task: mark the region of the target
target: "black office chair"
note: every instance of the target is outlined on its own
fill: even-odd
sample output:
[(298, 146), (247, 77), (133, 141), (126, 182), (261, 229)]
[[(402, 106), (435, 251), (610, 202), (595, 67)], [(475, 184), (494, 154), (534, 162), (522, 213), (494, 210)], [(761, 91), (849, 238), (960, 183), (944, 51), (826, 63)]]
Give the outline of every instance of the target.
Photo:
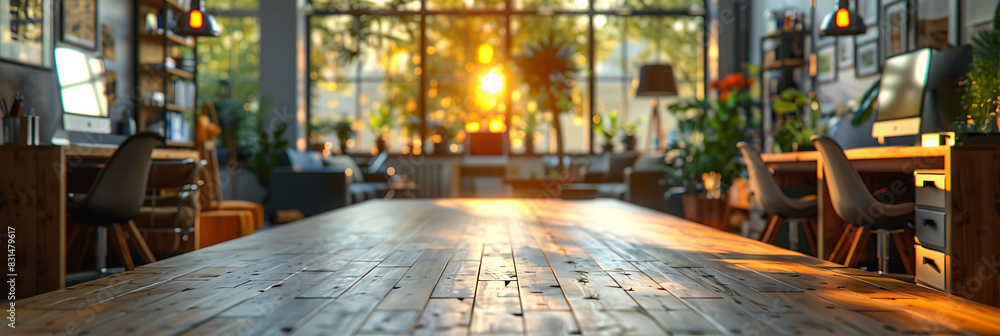
[[(98, 174), (86, 197), (79, 201), (71, 203), (68, 207), (70, 219), (81, 224), (97, 227), (97, 270), (102, 273), (106, 272), (106, 229), (110, 226), (114, 234), (119, 256), (125, 270), (133, 270), (134, 266), (121, 223), (126, 223), (133, 242), (137, 245), (141, 256), (146, 263), (152, 263), (156, 260), (132, 219), (138, 215), (144, 199), (151, 162), (152, 151), (159, 144), (163, 142), (163, 138), (156, 133), (144, 132), (126, 139), (118, 148), (110, 160)], [(70, 243), (77, 239), (78, 231), (70, 235)]]

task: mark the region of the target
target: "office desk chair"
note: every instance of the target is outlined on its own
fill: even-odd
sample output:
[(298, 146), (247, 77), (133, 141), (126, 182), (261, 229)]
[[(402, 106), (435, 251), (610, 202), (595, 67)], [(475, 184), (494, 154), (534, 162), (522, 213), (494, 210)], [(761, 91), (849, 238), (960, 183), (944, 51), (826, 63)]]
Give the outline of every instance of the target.
[(800, 198), (791, 198), (785, 194), (770, 173), (757, 151), (745, 142), (739, 142), (737, 146), (743, 157), (748, 170), (750, 191), (757, 206), (770, 216), (767, 226), (761, 236), (760, 241), (767, 243), (773, 243), (776, 234), (784, 219), (788, 219), (790, 223), (789, 230), (789, 244), (794, 251), (798, 246), (798, 235), (797, 230), (800, 225), (805, 232), (810, 248), (815, 256), (816, 250), (816, 237), (812, 222), (817, 212), (817, 199), (815, 195), (811, 195)]
[[(131, 237), (145, 263), (152, 263), (156, 260), (132, 219), (138, 215), (144, 200), (153, 149), (164, 140), (157, 133), (143, 132), (126, 139), (118, 148), (110, 160), (98, 175), (86, 196), (81, 200), (67, 205), (70, 219), (86, 226), (97, 228), (96, 264), (98, 272), (105, 273), (107, 248), (106, 228), (111, 227), (114, 234), (120, 260), (126, 270), (133, 270), (134, 266), (122, 226), (125, 222)], [(79, 235), (78, 230), (71, 233), (69, 243), (75, 241)]]
[[(824, 176), (831, 196), (834, 209), (838, 216), (855, 227), (846, 231), (835, 248), (831, 258), (838, 258), (846, 252), (845, 265), (855, 267), (857, 263), (859, 246), (863, 246), (872, 230), (877, 234), (878, 272), (882, 275), (886, 275), (889, 256), (889, 235), (901, 232), (907, 227), (915, 207), (915, 203), (887, 204), (877, 199), (868, 189), (858, 173), (846, 157), (841, 147), (829, 137), (813, 136), (811, 140), (822, 158)], [(905, 249), (913, 244), (907, 245), (896, 235), (896, 246), (905, 266), (909, 261), (905, 260), (907, 254)]]

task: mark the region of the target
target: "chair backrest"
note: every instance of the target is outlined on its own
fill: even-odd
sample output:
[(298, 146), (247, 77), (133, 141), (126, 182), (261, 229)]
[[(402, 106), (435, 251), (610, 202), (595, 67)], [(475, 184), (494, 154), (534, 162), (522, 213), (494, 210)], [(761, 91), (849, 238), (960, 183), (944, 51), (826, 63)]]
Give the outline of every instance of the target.
[(165, 189), (178, 188), (193, 185), (195, 181), (205, 164), (205, 161), (199, 161), (193, 158), (181, 160), (170, 160), (156, 161), (152, 162), (147, 184), (147, 189)]
[(201, 206), (205, 209), (210, 210), (214, 210), (222, 200), (222, 194), (219, 162), (214, 142), (207, 141), (201, 144), (200, 153), (205, 164), (201, 172), (201, 177), (203, 184), (199, 189), (199, 201)]
[(786, 196), (771, 174), (757, 151), (748, 144), (744, 142), (739, 142), (737, 146), (744, 159), (747, 169), (749, 177), (749, 184), (753, 202), (765, 211), (771, 212), (778, 211), (787, 207), (785, 200)]
[(151, 163), (152, 151), (159, 144), (163, 142), (163, 138), (158, 134), (150, 132), (143, 132), (128, 138), (120, 145), (110, 160), (98, 175), (83, 204), (82, 209), (90, 220), (123, 222), (134, 218), (138, 213), (143, 203)]
[(873, 207), (878, 207), (884, 205), (873, 196), (864, 183), (859, 174), (847, 158), (842, 149), (836, 142), (829, 138), (820, 136), (812, 136), (812, 142), (820, 154), (823, 164), (824, 178), (829, 189), (834, 209), (841, 218), (850, 223), (861, 226), (868, 226), (872, 217), (869, 211)]
[(306, 170), (321, 169), (323, 168), (322, 155), (315, 151), (299, 151), (293, 148), (286, 148), (284, 154), (281, 164), (284, 165), (289, 166), (296, 170)]

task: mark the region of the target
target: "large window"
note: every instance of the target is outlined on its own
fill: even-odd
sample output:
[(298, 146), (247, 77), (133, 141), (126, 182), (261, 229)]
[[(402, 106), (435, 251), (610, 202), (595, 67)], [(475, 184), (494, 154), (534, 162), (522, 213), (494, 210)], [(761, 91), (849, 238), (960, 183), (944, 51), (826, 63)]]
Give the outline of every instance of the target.
[[(604, 141), (594, 136), (590, 122), (614, 111), (624, 120), (636, 123), (638, 143), (645, 144), (650, 109), (649, 99), (633, 97), (639, 65), (657, 62), (674, 64), (681, 98), (702, 97), (705, 87), (704, 13), (701, 0), (311, 0), (314, 11), (309, 20), (309, 117), (311, 145), (326, 148), (345, 148), (353, 154), (374, 153), (382, 143), (393, 154), (461, 154), (467, 132), (509, 132), (513, 154), (547, 154), (556, 152), (558, 127), (566, 154), (599, 152)], [(564, 70), (547, 86), (538, 84), (536, 74), (547, 61)], [(353, 135), (340, 144), (337, 130), (352, 130)], [(661, 99), (661, 110), (673, 100)], [(673, 127), (669, 118), (664, 124)]]
[(198, 64), (197, 68), (198, 100), (199, 107), (206, 102), (212, 102), (215, 106), (223, 132), (219, 137), (221, 147), (235, 149), (244, 152), (256, 145), (257, 126), (259, 123), (257, 111), (261, 109), (262, 101), (259, 88), (260, 23), (257, 14), (258, 0), (209, 0), (205, 2), (208, 11), (214, 14), (218, 23), (222, 28), (222, 35), (216, 38), (197, 38)]

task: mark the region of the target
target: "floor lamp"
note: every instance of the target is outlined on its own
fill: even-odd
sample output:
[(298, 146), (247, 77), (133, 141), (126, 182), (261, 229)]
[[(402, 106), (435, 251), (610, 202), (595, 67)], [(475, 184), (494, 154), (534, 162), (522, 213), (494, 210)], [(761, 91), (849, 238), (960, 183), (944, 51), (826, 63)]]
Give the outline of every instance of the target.
[(650, 121), (648, 135), (652, 140), (647, 139), (650, 151), (656, 150), (661, 151), (665, 149), (666, 143), (658, 110), (658, 98), (664, 96), (677, 96), (676, 85), (672, 66), (667, 64), (649, 64), (640, 67), (639, 76), (639, 82), (636, 94), (637, 97), (652, 97), (652, 108)]

